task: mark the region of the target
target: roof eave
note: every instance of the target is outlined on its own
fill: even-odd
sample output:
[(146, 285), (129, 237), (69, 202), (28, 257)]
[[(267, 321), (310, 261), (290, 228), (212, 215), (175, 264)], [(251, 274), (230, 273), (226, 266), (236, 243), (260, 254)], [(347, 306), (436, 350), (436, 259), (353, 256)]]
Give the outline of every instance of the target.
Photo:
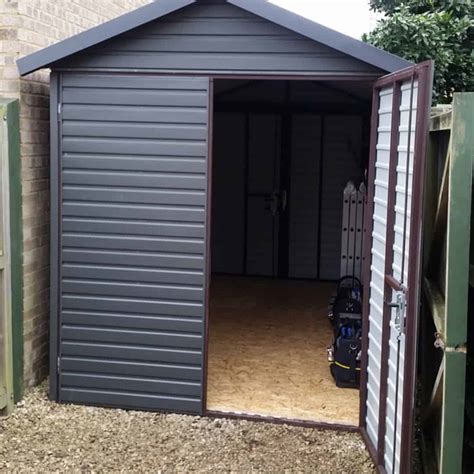
[(57, 61), (108, 40), (126, 32), (146, 24), (168, 14), (190, 5), (196, 2), (196, 0), (161, 0), (158, 2), (153, 2), (124, 15), (80, 33), (22, 58), (17, 61), (17, 66), (21, 76), (29, 74), (37, 70), (48, 67)]

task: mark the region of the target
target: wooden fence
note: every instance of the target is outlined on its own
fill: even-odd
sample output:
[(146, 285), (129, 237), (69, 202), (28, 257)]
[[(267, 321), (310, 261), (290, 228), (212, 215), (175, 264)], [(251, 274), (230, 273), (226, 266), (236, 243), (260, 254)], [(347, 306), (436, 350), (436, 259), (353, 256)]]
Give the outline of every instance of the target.
[(22, 356), (22, 333), (21, 329), (22, 309), (22, 258), (21, 251), (22, 247), (21, 236), (21, 191), (18, 110), (18, 100), (0, 99), (0, 415), (9, 413), (12, 409), (15, 397), (20, 395), (19, 385), (22, 378), (21, 367), (18, 363)]
[(430, 131), (430, 147), (427, 170), (424, 228), (424, 257), (423, 294), (420, 327), (419, 363), (420, 374), (419, 420), (422, 455), (425, 472), (461, 473), (463, 468), (463, 452), (465, 401), (468, 306), (471, 235), (471, 222), (472, 184), (474, 156), (474, 93), (455, 94), (452, 106), (433, 110)]

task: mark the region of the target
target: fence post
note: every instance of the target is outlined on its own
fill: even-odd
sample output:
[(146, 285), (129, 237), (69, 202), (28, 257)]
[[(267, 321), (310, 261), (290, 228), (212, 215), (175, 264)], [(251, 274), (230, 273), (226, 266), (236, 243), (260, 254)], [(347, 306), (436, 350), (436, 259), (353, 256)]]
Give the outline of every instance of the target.
[(23, 260), (22, 220), (20, 147), (19, 124), (19, 106), (17, 100), (5, 99), (0, 99), (0, 414), (7, 414), (12, 410), (14, 402), (19, 400), (22, 395), (23, 365), (23, 276), (22, 270)]

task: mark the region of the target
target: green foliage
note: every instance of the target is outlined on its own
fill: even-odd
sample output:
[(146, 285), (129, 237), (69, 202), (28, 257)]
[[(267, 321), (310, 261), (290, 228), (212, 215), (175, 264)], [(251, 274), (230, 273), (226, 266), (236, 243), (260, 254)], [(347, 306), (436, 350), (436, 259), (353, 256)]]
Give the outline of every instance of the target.
[(462, 1), (424, 0), (371, 0), (371, 8), (385, 14), (371, 34), (364, 35), (363, 40), (392, 53), (414, 62), (420, 62), (429, 59), (435, 60), (435, 86), (434, 98), (437, 103), (448, 103), (452, 100), (452, 92), (474, 91), (474, 56), (473, 52), (474, 38), (474, 18), (471, 0)]
[(454, 12), (459, 15), (470, 15), (472, 11), (472, 0), (369, 0), (371, 9), (382, 13), (391, 14), (397, 10), (397, 8), (404, 6), (409, 9), (411, 13), (419, 14), (435, 10), (446, 10)]

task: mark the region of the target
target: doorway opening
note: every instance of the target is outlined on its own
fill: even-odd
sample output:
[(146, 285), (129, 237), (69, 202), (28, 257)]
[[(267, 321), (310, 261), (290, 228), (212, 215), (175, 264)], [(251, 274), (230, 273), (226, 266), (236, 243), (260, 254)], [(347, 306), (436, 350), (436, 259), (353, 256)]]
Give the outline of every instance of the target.
[(359, 417), (359, 393), (357, 389), (337, 388), (330, 371), (326, 349), (335, 337), (328, 316), (328, 306), (341, 274), (341, 250), (344, 190), (348, 182), (363, 184), (368, 163), (371, 94), (372, 82), (249, 80), (214, 80), (211, 228), (211, 276), (209, 297), (207, 391), (207, 411), (357, 426)]

